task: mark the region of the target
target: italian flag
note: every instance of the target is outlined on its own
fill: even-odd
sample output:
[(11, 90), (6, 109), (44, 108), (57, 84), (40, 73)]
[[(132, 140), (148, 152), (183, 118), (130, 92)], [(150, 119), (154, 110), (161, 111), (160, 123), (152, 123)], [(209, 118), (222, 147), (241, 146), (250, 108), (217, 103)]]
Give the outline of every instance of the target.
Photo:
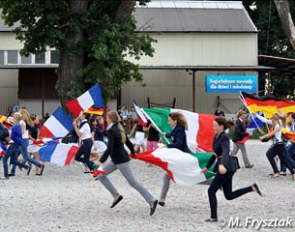
[(192, 154), (186, 153), (174, 148), (159, 148), (154, 151), (149, 151), (141, 153), (135, 156), (131, 156), (131, 158), (141, 160), (153, 164), (162, 168), (168, 173), (172, 181), (180, 185), (187, 186), (191, 186), (205, 181), (215, 175), (212, 171), (214, 167), (213, 164), (209, 171), (204, 174), (201, 174), (201, 169), (205, 167), (212, 154), (213, 153), (198, 153)]
[[(155, 125), (159, 132), (171, 132), (172, 129), (168, 123), (168, 115), (172, 112), (181, 112), (185, 117), (188, 123), (188, 130), (186, 131), (187, 137), (187, 141), (188, 145), (192, 152), (196, 152), (201, 151), (209, 152), (213, 151), (212, 147), (214, 134), (213, 127), (213, 122), (216, 117), (215, 115), (205, 114), (200, 114), (185, 110), (169, 108), (142, 108), (143, 112), (146, 116)], [(164, 143), (168, 143), (172, 142), (167, 139)]]

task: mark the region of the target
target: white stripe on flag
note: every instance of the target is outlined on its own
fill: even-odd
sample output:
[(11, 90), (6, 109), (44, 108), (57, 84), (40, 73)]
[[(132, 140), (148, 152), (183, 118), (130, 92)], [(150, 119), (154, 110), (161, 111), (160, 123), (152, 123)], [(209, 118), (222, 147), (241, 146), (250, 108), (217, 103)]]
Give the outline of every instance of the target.
[(180, 185), (189, 186), (202, 182), (206, 180), (205, 174), (201, 174), (201, 169), (199, 165), (198, 159), (187, 153), (186, 153), (174, 148), (160, 148), (151, 153), (156, 157), (157, 157), (163, 161), (168, 163), (168, 168), (173, 174), (175, 182)]
[(56, 148), (53, 153), (50, 159), (50, 162), (53, 163), (54, 163), (60, 166), (64, 166), (65, 164), (66, 158), (67, 160), (68, 153), (72, 146), (72, 144), (67, 144), (61, 143), (57, 145)]
[(59, 121), (52, 115), (53, 116), (49, 117), (44, 125), (55, 137), (64, 137), (68, 132), (68, 130), (62, 125), (60, 121)]
[(94, 105), (94, 101), (92, 97), (89, 92), (88, 90), (87, 92), (86, 92), (79, 97), (78, 96), (77, 100), (81, 107), (82, 108), (85, 110), (89, 109), (90, 107)]

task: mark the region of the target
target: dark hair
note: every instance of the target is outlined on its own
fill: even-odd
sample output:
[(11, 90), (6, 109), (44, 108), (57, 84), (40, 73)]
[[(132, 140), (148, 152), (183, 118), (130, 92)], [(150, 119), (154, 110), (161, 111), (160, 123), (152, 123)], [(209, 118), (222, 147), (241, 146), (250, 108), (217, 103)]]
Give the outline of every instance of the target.
[(93, 123), (93, 122), (97, 120), (96, 116), (92, 116), (91, 118), (90, 116), (89, 123), (91, 127)]
[(291, 116), (295, 121), (295, 113), (292, 113)]
[(184, 115), (180, 112), (173, 112), (169, 114), (168, 117), (169, 117), (173, 120), (175, 121), (176, 119), (177, 123), (178, 124), (182, 125), (185, 129), (186, 130), (188, 130), (188, 124), (186, 119)]
[(90, 118), (90, 113), (88, 113), (84, 112), (83, 114), (85, 115), (85, 118), (88, 122)]
[(218, 117), (213, 120), (216, 122), (217, 122), (217, 124), (224, 127), (224, 129), (225, 131), (228, 127), (228, 122), (226, 118), (222, 117)]

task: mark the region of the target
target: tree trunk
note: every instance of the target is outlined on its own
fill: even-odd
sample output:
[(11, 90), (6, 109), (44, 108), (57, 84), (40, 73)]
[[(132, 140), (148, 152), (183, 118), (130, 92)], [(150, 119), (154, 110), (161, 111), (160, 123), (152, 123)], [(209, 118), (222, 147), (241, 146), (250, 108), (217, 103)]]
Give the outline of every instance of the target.
[[(78, 85), (83, 87), (84, 84), (82, 78), (79, 77), (77, 73), (84, 65), (84, 55), (85, 55), (82, 49), (79, 54), (74, 57), (70, 55), (73, 47), (75, 47), (78, 43), (82, 41), (84, 36), (82, 30), (78, 31), (68, 31), (66, 34), (67, 42), (61, 46), (60, 53), (60, 57), (59, 66), (57, 72), (58, 76), (58, 80), (56, 86), (61, 103), (62, 107), (64, 108), (66, 102), (73, 99), (69, 99), (68, 93), (70, 89), (70, 83), (73, 81)], [(82, 11), (82, 12), (86, 10), (88, 6), (88, 0), (71, 0), (69, 4), (70, 4), (70, 9), (73, 14), (77, 12)]]
[(289, 4), (288, 0), (274, 0), (275, 6), (276, 4), (276, 9), (277, 9), (284, 33), (289, 40), (294, 50), (295, 50), (295, 29), (294, 25), (290, 11)]
[(130, 16), (135, 7), (136, 1), (121, 1), (118, 8), (117, 9), (115, 13), (114, 11), (114, 18), (117, 23), (124, 24), (126, 21), (126, 17)]

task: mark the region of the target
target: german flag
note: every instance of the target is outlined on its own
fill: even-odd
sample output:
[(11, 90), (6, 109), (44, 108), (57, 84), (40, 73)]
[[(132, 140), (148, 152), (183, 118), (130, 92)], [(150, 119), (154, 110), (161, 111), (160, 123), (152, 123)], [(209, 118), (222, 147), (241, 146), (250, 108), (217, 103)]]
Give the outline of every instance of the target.
[(278, 98), (271, 95), (264, 96), (260, 97), (256, 97), (250, 94), (243, 92), (241, 92), (241, 99), (242, 101), (247, 107), (251, 114), (252, 113), (259, 112), (263, 112), (266, 118), (270, 118), (273, 114), (278, 112), (279, 111), (286, 114), (289, 113), (295, 112), (295, 101), (284, 99)]
[(104, 108), (96, 108), (93, 107), (89, 108), (89, 109), (84, 112), (86, 112), (90, 114), (96, 115), (103, 116), (104, 112)]
[(0, 115), (0, 123), (2, 123), (8, 118), (6, 116), (2, 115)]
[(295, 133), (294, 133), (291, 131), (285, 128), (282, 128), (282, 131), (283, 135), (292, 140), (292, 142), (295, 142)]

